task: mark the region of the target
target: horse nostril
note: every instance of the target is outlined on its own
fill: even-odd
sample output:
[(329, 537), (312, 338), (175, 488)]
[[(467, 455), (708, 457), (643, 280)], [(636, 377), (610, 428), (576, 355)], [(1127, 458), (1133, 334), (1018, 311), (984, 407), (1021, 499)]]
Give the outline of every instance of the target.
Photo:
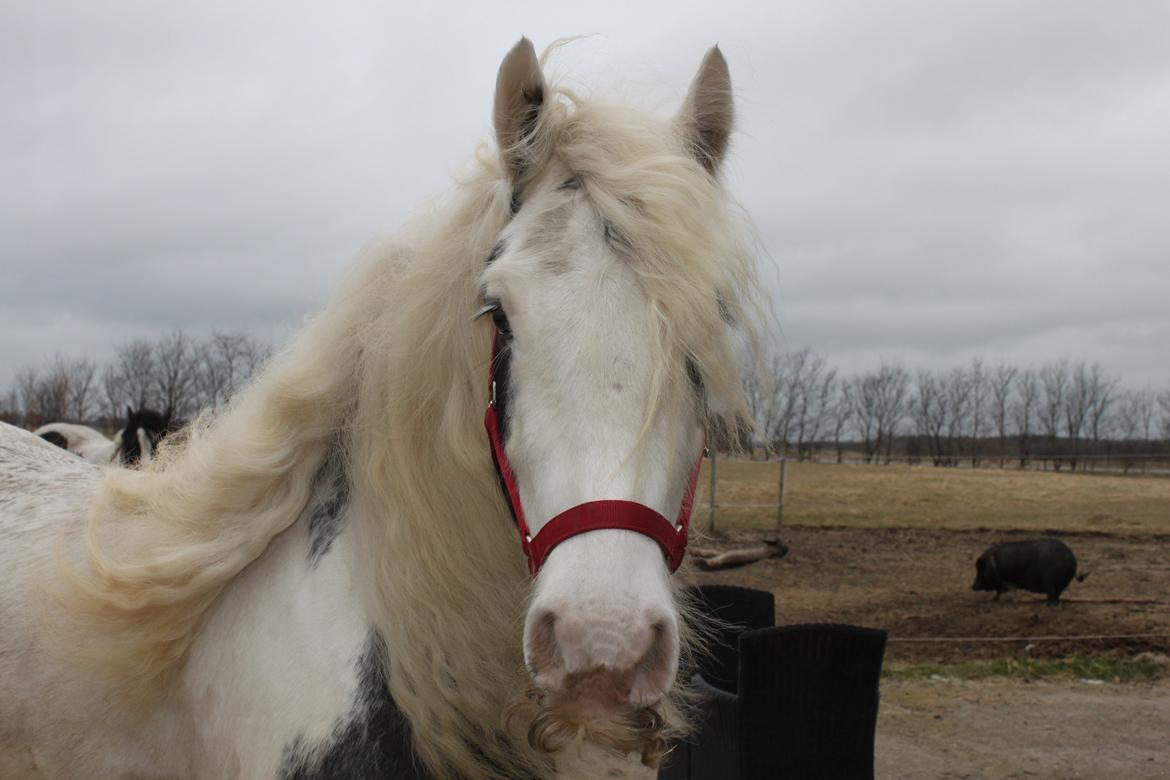
[(666, 624), (662, 621), (658, 621), (650, 626), (650, 643), (648, 648), (637, 664), (639, 672), (650, 674), (655, 671), (662, 656), (666, 650), (667, 634)]
[(550, 610), (546, 610), (535, 617), (530, 627), (530, 634), (528, 644), (528, 664), (530, 673), (535, 675), (552, 667), (563, 663), (557, 641), (555, 632), (557, 620), (556, 614)]

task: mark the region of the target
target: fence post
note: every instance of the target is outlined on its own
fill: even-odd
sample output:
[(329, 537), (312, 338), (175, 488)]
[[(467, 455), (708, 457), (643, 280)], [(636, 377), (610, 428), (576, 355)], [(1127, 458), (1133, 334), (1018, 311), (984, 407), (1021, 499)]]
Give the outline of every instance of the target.
[(710, 484), (709, 495), (709, 510), (708, 533), (714, 533), (716, 526), (716, 483), (717, 453), (715, 447), (710, 447), (709, 452)]
[(787, 457), (782, 457), (780, 461), (779, 484), (776, 524), (776, 528), (780, 529), (783, 523), (784, 505), (786, 481), (786, 477)]

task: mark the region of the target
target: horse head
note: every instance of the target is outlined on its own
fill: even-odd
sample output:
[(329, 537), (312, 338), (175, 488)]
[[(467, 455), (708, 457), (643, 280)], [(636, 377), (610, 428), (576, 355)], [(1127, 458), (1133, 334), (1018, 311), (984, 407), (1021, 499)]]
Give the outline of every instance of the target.
[(678, 675), (685, 626), (671, 575), (682, 548), (672, 550), (671, 532), (683, 532), (708, 424), (725, 408), (740, 409), (727, 302), (736, 291), (735, 271), (719, 267), (732, 230), (717, 176), (731, 129), (732, 103), (727, 65), (717, 47), (708, 53), (675, 121), (618, 136), (638, 148), (582, 137), (592, 126), (628, 119), (620, 110), (585, 117), (586, 108), (567, 108), (547, 85), (532, 44), (523, 38), (508, 54), (498, 72), (493, 121), (514, 213), (484, 264), (480, 315), (495, 328), (491, 396), (502, 451), (495, 458), (536, 577), (524, 627), (524, 657), (533, 682), (560, 722), (586, 722), (655, 706), (668, 695)]

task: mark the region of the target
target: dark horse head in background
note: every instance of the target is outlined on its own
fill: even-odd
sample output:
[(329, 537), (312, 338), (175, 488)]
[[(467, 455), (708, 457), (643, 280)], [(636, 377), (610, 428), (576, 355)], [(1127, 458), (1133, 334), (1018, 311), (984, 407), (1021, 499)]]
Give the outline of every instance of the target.
[[(118, 442), (120, 446), (120, 457), (123, 465), (130, 466), (138, 464), (143, 457), (142, 444), (144, 440), (150, 450), (147, 454), (148, 458), (162, 439), (167, 435), (181, 428), (185, 423), (181, 420), (175, 419), (172, 410), (168, 409), (162, 413), (146, 408), (136, 410), (127, 405), (127, 423), (118, 436)], [(138, 433), (141, 428), (144, 435), (140, 437)]]

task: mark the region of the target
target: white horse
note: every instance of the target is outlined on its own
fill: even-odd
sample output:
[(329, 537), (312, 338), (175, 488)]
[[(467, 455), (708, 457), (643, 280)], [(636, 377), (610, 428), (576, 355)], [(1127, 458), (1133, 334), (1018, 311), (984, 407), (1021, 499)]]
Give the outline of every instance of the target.
[[(482, 153), (450, 204), (421, 220), (356, 271), (332, 301), (218, 419), (199, 422), (180, 443), (164, 443), (147, 470), (99, 470), (14, 427), (0, 429), (0, 778), (508, 778), (646, 776), (682, 722), (678, 706), (689, 635), (669, 570), (681, 554), (681, 519), (707, 428), (725, 431), (750, 418), (740, 385), (735, 345), (758, 309), (752, 259), (718, 175), (733, 119), (728, 70), (717, 48), (708, 53), (679, 114), (665, 121), (636, 108), (583, 98), (547, 81), (530, 42), (521, 39), (500, 67), (493, 111), (499, 154)], [(491, 442), (481, 425), (490, 396)], [(514, 517), (500, 478), (513, 490)], [(493, 339), (499, 352), (487, 382)]]
[(120, 462), (120, 441), (112, 439), (93, 428), (84, 425), (58, 422), (44, 425), (35, 430), (34, 434), (80, 457), (90, 463), (106, 465)]
[(88, 462), (100, 465), (122, 465), (129, 466), (144, 465), (152, 460), (154, 448), (172, 429), (172, 416), (169, 411), (163, 414), (145, 408), (137, 410), (127, 405), (127, 423), (114, 439), (110, 439), (100, 432), (88, 426), (70, 423), (50, 423), (35, 429), (34, 434), (80, 457)]

